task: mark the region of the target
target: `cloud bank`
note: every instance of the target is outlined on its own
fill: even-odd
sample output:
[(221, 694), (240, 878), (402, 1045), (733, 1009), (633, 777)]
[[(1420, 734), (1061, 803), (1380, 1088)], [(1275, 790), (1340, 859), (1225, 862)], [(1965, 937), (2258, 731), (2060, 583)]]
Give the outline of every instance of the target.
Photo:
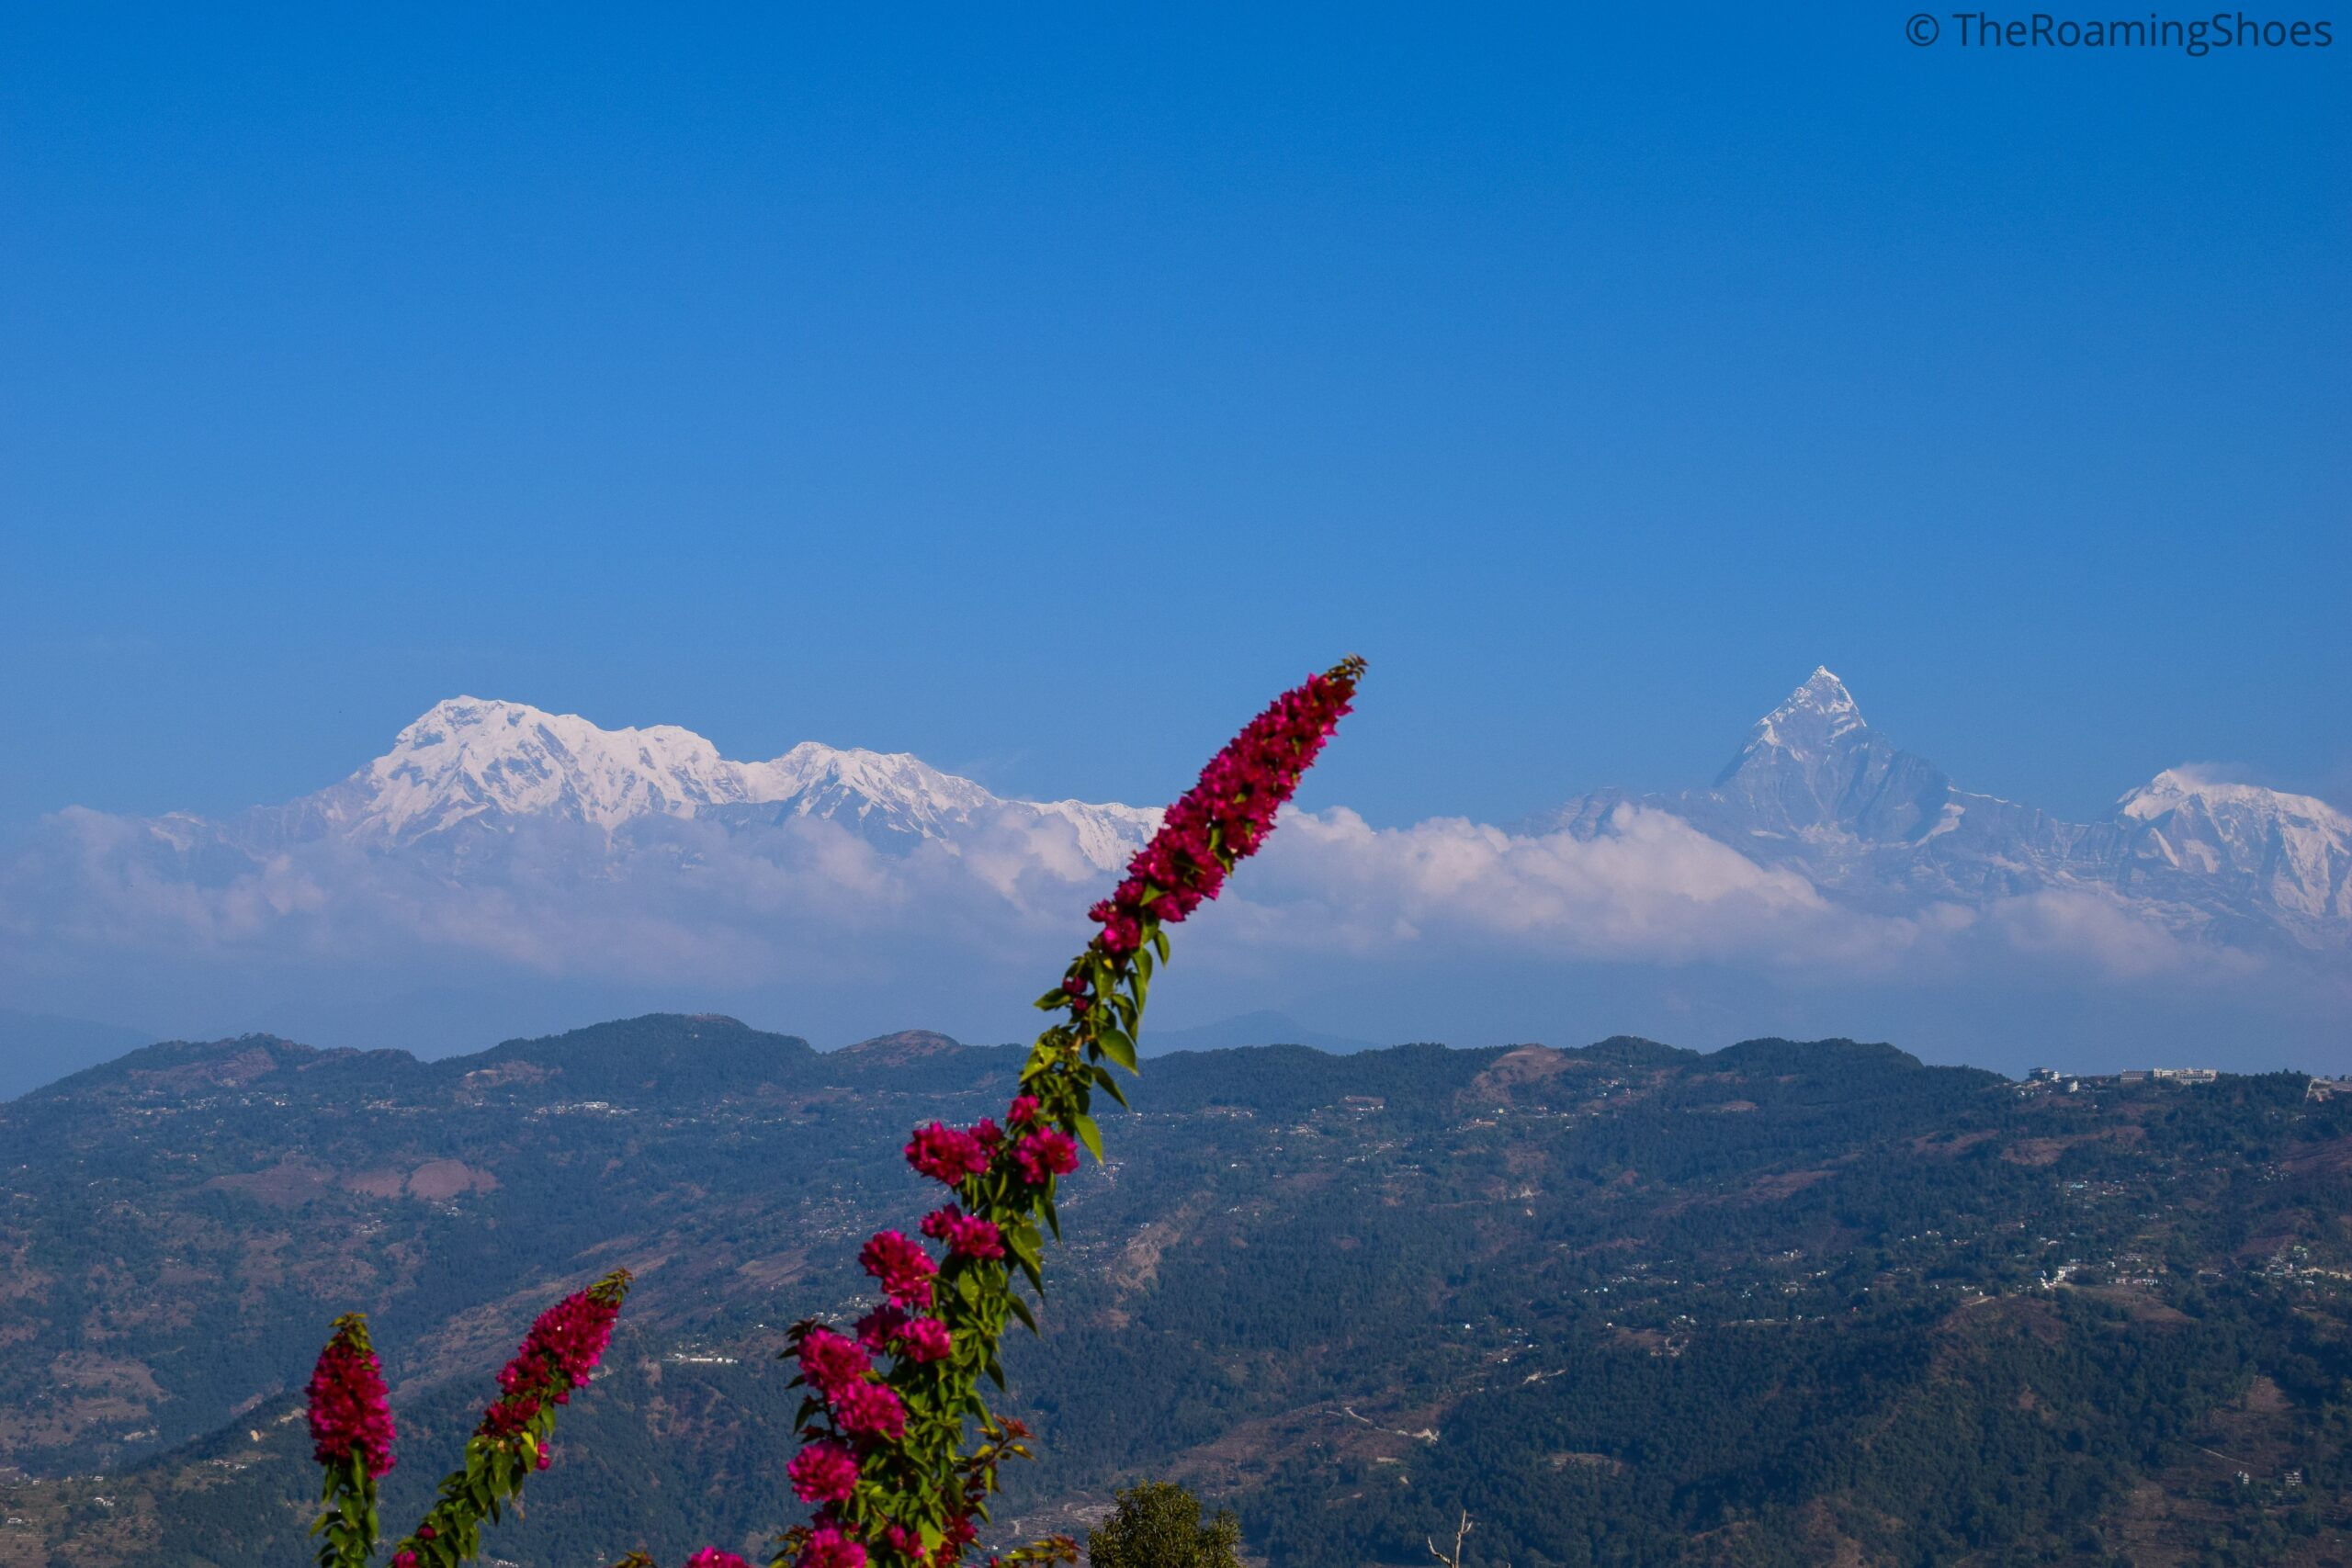
[[(540, 998), (495, 1029), (549, 1027), (636, 1001), (721, 1008), (756, 1002), (767, 1022), (820, 1037), (929, 1022), (1001, 1038), (1023, 1027), (1018, 1006), (1086, 935), (1081, 912), (1107, 880), (1062, 818), (1010, 809), (979, 815), (954, 839), (879, 844), (836, 820), (800, 817), (759, 826), (656, 816), (620, 827), (531, 819), (417, 853), (322, 836), (259, 852), (192, 818), (143, 822), (75, 809), (47, 819), (0, 872), (0, 976), (11, 1003), (143, 1022), (170, 1032), (294, 1025), (283, 1014), (328, 1019), (344, 1043), (416, 1043), (417, 997)], [(1671, 813), (1626, 802), (1588, 832), (1513, 832), (1456, 818), (1378, 828), (1349, 809), (1289, 814), (1268, 849), (1184, 934), (1171, 1023), (1275, 1006), (1317, 1026), (1369, 1038), (1464, 1035), (1567, 1018), (1594, 1032), (1672, 1026), (1695, 993), (1724, 998), (1702, 1027), (1727, 1036), (1771, 1032), (1777, 1018), (1825, 1019), (1835, 1032), (1919, 1035), (2003, 994), (2109, 1002), (2146, 1016), (2149, 1052), (2211, 1055), (2218, 1017), (2327, 1066), (2344, 1048), (2326, 1021), (2352, 1005), (2339, 960), (2249, 952), (2186, 936), (2109, 890), (2049, 888), (1969, 904), (1931, 898), (1891, 910), (1845, 901), (1788, 866), (1758, 864)]]

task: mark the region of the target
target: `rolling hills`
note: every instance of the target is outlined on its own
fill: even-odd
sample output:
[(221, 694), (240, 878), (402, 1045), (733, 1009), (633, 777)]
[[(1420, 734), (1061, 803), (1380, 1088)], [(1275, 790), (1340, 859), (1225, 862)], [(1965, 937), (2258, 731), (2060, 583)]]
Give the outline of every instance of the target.
[[(1012, 1386), (1042, 1436), (1042, 1461), (1016, 1478), (1003, 1529), (1066, 1528), (1134, 1475), (1171, 1474), (1240, 1509), (1253, 1554), (1306, 1568), (1412, 1561), (1422, 1536), (1464, 1506), (1482, 1519), (1477, 1561), (1527, 1564), (2338, 1561), (2352, 1553), (2352, 1100), (2296, 1075), (2018, 1082), (1853, 1042), (1755, 1041), (1707, 1055), (1621, 1038), (1577, 1050), (1403, 1047), (1336, 1057), (1292, 1046), (1171, 1055), (1148, 1062), (1131, 1113), (1105, 1122), (1110, 1164), (1073, 1179), (1040, 1343), (1015, 1346)], [(295, 1393), (329, 1315), (349, 1305), (371, 1311), (405, 1432), (393, 1514), (427, 1489), (513, 1337), (558, 1292), (618, 1262), (642, 1275), (610, 1371), (568, 1421), (558, 1463), (492, 1551), (517, 1565), (610, 1562), (640, 1542), (670, 1561), (707, 1539), (748, 1551), (791, 1515), (778, 1450), (795, 1398), (771, 1355), (786, 1324), (860, 1302), (855, 1241), (916, 1213), (923, 1195), (896, 1151), (916, 1121), (970, 1119), (1000, 1106), (1021, 1053), (911, 1034), (831, 1055), (719, 1018), (661, 1014), (427, 1064), (395, 1052), (319, 1051), (271, 1037), (151, 1046), (1, 1108), (0, 1464), (9, 1465), (0, 1564), (293, 1561), (311, 1486)]]

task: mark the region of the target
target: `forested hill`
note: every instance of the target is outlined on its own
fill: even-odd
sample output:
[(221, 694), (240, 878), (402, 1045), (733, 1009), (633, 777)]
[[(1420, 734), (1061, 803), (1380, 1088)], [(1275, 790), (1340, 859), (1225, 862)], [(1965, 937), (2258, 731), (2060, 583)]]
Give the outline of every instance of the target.
[[(1303, 1568), (1406, 1562), (1467, 1506), (1474, 1564), (2352, 1562), (2352, 1104), (2298, 1076), (2021, 1084), (1854, 1042), (1754, 1041), (1707, 1055), (1623, 1038), (1579, 1050), (1405, 1047), (1341, 1057), (1286, 1047), (1154, 1058), (1104, 1132), (1112, 1163), (1070, 1181), (1046, 1322), (1053, 1355), (1017, 1346), (1012, 1383), (1044, 1439), (1005, 1529), (1067, 1528), (1132, 1476), (1171, 1475), (1240, 1510), (1254, 1556)], [(718, 1017), (653, 1016), (426, 1064), (397, 1053), (322, 1052), (268, 1037), (153, 1046), (0, 1108), (0, 1464), (9, 1465), (0, 1565), (297, 1562), (312, 1486), (297, 1393), (327, 1319), (351, 1305), (371, 1311), (403, 1425), (390, 1513), (403, 1517), (432, 1485), (503, 1356), (539, 1306), (617, 1262), (642, 1275), (607, 1375), (568, 1413), (558, 1461), (492, 1550), (524, 1568), (609, 1562), (638, 1544), (672, 1562), (708, 1539), (750, 1552), (793, 1513), (780, 1473), (794, 1395), (772, 1355), (784, 1324), (859, 1302), (855, 1243), (878, 1225), (910, 1227), (930, 1196), (898, 1157), (910, 1124), (1000, 1109), (1022, 1053), (911, 1034), (831, 1054)]]

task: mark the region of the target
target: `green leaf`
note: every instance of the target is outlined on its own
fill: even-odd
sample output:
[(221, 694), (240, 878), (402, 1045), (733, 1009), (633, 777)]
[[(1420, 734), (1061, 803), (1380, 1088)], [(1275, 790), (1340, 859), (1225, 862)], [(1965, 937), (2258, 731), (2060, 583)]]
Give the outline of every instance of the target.
[(1042, 1332), (1029, 1305), (1017, 1295), (1007, 1295), (1012, 1313), (1035, 1336)]
[(1007, 1246), (1017, 1260), (1033, 1268), (1042, 1262), (1042, 1240), (1033, 1224), (1021, 1224), (1004, 1230), (1001, 1235)]
[(1074, 1127), (1080, 1140), (1100, 1165), (1104, 1164), (1104, 1156), (1099, 1126), (1090, 1115), (1080, 1114), (1074, 1118)]
[(1139, 1072), (1136, 1052), (1134, 1043), (1125, 1032), (1105, 1028), (1098, 1036), (1098, 1043), (1105, 1055), (1130, 1072)]

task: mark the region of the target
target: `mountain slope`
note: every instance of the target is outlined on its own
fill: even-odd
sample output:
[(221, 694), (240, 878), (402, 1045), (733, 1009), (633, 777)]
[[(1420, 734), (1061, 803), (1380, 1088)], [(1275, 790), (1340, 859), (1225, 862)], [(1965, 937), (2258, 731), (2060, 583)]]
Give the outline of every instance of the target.
[[(1065, 1528), (1136, 1474), (1174, 1475), (1238, 1507), (1260, 1560), (1294, 1568), (1397, 1563), (1467, 1506), (1494, 1561), (1542, 1565), (2089, 1561), (2204, 1562), (2213, 1538), (2271, 1541), (2242, 1561), (2320, 1563), (2352, 1549), (2351, 1097), (2314, 1098), (2300, 1076), (2029, 1086), (1857, 1042), (1758, 1040), (1707, 1055), (1623, 1038), (1585, 1049), (1400, 1047), (1341, 1056), (1283, 1047), (1155, 1057), (1102, 1128), (1112, 1161), (1069, 1179), (1039, 1342), (1010, 1346), (1011, 1407), (1039, 1430), (1041, 1462), (1012, 1472), (1003, 1533)], [(0, 1311), (0, 1460), (48, 1479), (10, 1485), (0, 1563), (85, 1568), (163, 1561), (253, 1567), (298, 1560), (314, 1485), (299, 1413), (300, 1380), (334, 1312), (367, 1308), (394, 1389), (403, 1442), (387, 1511), (418, 1506), (525, 1324), (563, 1289), (622, 1262), (640, 1274), (609, 1371), (566, 1415), (553, 1467), (491, 1551), (526, 1568), (614, 1561), (640, 1543), (669, 1562), (707, 1540), (749, 1554), (795, 1511), (778, 1479), (796, 1392), (774, 1354), (792, 1320), (863, 1310), (856, 1243), (934, 1201), (900, 1157), (908, 1126), (1001, 1111), (1023, 1053), (910, 1035), (830, 1055), (723, 1019), (663, 1014), (434, 1063), (253, 1038), (155, 1046), (0, 1109), (0, 1243), (13, 1261)]]

